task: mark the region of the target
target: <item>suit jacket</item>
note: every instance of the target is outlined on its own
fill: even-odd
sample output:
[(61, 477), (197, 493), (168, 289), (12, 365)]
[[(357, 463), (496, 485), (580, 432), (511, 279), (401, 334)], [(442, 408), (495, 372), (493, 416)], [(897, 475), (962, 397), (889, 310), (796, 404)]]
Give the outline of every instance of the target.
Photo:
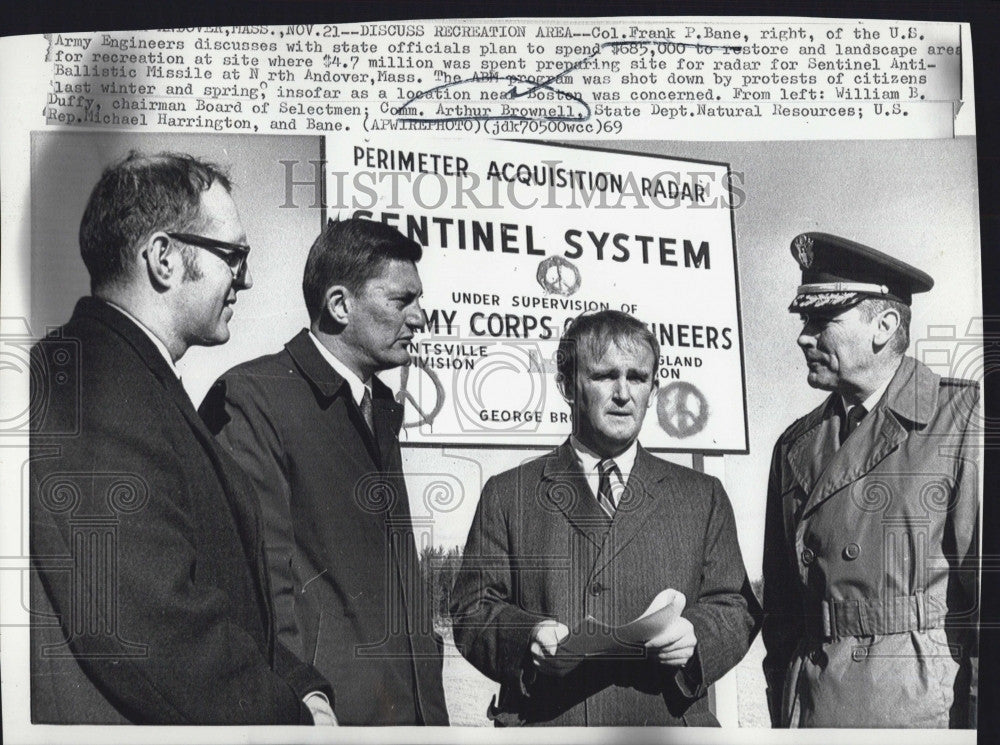
[[(605, 516), (588, 484), (569, 442), (550, 453), (487, 481), (471, 527), (461, 569), (455, 582), (452, 611), (456, 643), (463, 655), (488, 677), (501, 683), (500, 700), (489, 707), (496, 725), (719, 725), (707, 706), (706, 689), (742, 658), (756, 633), (759, 607), (750, 589), (737, 540), (731, 506), (719, 480), (655, 458), (641, 447), (612, 521)], [(585, 660), (564, 677), (540, 675), (531, 680), (529, 653), (530, 633), (538, 621), (551, 617), (574, 629), (588, 614), (608, 625), (620, 625), (640, 615), (657, 593), (669, 587), (683, 592), (688, 601), (683, 615), (692, 623), (698, 640), (695, 656), (681, 672), (639, 652), (633, 658), (605, 661)]]
[(919, 362), (905, 356), (881, 399), (842, 446), (838, 446), (841, 409), (835, 395), (787, 429), (775, 446), (769, 482), (764, 553), (765, 667), (773, 726), (872, 727), (973, 727), (977, 648), (978, 484), (976, 421), (979, 393), (973, 382), (941, 378)]
[(442, 641), (433, 629), (429, 595), (422, 589), (398, 441), (403, 412), (384, 383), (373, 381), (374, 439), (369, 431), (344, 379), (330, 367), (304, 329), (278, 353), (235, 366), (216, 383), (200, 409), (222, 445), (244, 468), (256, 486), (263, 510), (269, 565), (280, 638), (305, 661), (312, 663), (332, 682), (337, 693), (337, 716), (344, 725), (448, 724), (442, 681)]
[(302, 697), (312, 689), (333, 693), (314, 669), (297, 661), (284, 647), (275, 644), (259, 516), (250, 486), (234, 463), (216, 447), (177, 378), (149, 338), (126, 316), (99, 300), (84, 297), (67, 325), (32, 349), (32, 364), (42, 385), (33, 391), (30, 475), (30, 536), (32, 576), (31, 715), (35, 723), (123, 723), (196, 724), (313, 723)]

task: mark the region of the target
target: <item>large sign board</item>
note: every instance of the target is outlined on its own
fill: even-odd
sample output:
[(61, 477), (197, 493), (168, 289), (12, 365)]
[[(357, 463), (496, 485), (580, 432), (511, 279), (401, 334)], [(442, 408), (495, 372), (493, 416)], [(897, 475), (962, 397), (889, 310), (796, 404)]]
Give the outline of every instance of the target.
[(396, 134), (391, 138), (327, 138), (326, 204), (330, 217), (360, 217), (390, 224), (425, 247), (419, 267), (424, 289), (425, 332), (412, 341), (412, 365), (384, 376), (407, 408), (402, 442), (412, 445), (551, 447), (563, 441), (571, 429), (570, 411), (556, 384), (556, 350), (566, 323), (581, 313), (607, 309), (627, 311), (648, 326), (662, 345), (656, 372), (658, 387), (639, 440), (650, 449), (715, 453), (747, 452), (747, 428), (733, 212), (742, 194), (726, 165), (523, 142), (446, 140)]

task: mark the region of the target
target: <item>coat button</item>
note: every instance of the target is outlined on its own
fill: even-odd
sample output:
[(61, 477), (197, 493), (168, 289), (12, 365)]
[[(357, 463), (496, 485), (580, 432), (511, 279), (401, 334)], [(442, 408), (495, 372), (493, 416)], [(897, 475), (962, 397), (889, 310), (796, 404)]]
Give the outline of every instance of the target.
[(845, 559), (850, 561), (856, 559), (860, 554), (860, 546), (856, 543), (852, 542), (845, 547), (843, 551), (843, 555)]
[(815, 554), (813, 550), (809, 548), (804, 548), (801, 554), (801, 559), (803, 564), (807, 566), (811, 564), (815, 559)]
[(591, 595), (597, 596), (601, 594), (604, 590), (604, 586), (599, 582), (596, 582), (591, 585), (590, 589)]
[(855, 647), (852, 651), (851, 656), (854, 661), (860, 661), (864, 660), (867, 656), (867, 649), (863, 647)]

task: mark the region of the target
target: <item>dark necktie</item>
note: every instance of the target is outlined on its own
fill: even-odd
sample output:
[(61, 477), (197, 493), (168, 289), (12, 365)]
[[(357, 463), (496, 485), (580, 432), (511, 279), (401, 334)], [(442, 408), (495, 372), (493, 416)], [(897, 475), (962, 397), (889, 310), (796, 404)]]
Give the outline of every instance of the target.
[(857, 427), (868, 412), (864, 406), (859, 404), (851, 408), (847, 415), (841, 430), (840, 439), (841, 446), (844, 442)]
[(366, 386), (360, 406), (361, 413), (370, 431), (374, 437), (373, 403), (370, 390)]
[(609, 517), (613, 517), (615, 513), (615, 503), (612, 491), (610, 476), (619, 469), (613, 459), (604, 459), (598, 463), (599, 478), (598, 493), (598, 501), (603, 510), (607, 513)]

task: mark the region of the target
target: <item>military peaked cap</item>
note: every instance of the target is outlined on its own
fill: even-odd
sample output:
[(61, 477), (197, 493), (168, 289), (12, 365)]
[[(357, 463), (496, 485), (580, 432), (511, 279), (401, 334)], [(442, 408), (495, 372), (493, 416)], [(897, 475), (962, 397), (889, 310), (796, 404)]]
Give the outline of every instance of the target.
[(804, 313), (820, 310), (840, 311), (851, 307), (866, 298), (873, 297), (898, 301), (910, 306), (913, 294), (930, 290), (935, 282), (929, 275), (906, 263), (869, 247), (841, 237), (819, 232), (810, 232), (798, 235), (792, 240), (790, 250), (802, 270), (801, 283), (789, 308), (790, 312)]

